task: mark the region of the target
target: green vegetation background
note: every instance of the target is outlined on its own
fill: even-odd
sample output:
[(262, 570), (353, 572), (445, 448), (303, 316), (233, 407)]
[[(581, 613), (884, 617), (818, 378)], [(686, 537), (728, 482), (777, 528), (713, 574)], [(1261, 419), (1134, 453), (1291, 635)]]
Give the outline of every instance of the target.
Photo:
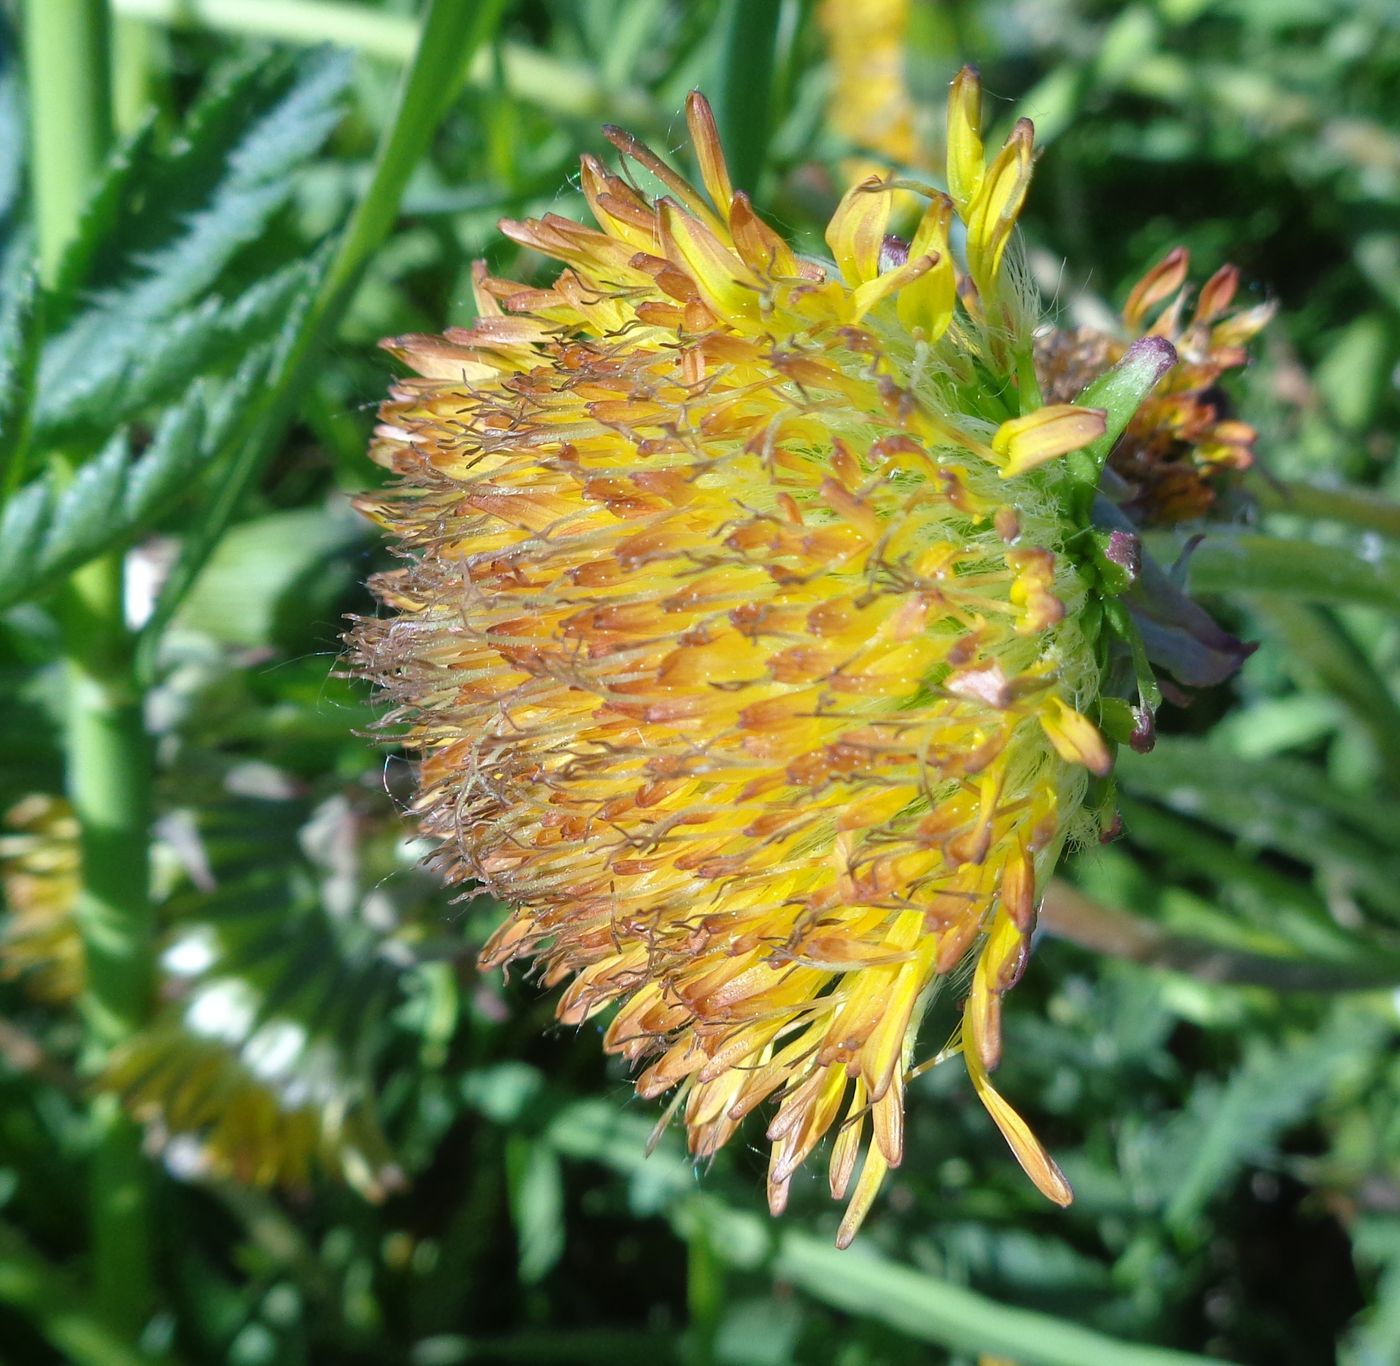
[[(409, 776), (359, 735), (374, 719), (363, 689), (335, 672), (344, 613), (373, 610), (362, 583), (388, 556), (346, 499), (378, 478), (363, 449), (392, 369), (377, 338), (469, 321), (472, 260), (512, 277), (543, 273), (494, 232), (497, 217), (584, 212), (573, 169), (609, 120), (675, 151), (689, 87), (713, 94), (743, 180), (786, 227), (813, 240), (848, 152), (827, 122), (832, 77), (814, 7), (791, 0), (441, 1), (403, 97), (422, 13), (416, 4), (293, 0), (115, 0), (110, 50), (31, 46), (28, 90), (20, 32), (101, 5), (39, 0), (0, 7), (0, 493), (0, 805), (10, 905), (0, 920), (0, 1361), (224, 1363), (680, 1362), (732, 1366), (998, 1360), (1083, 1366), (1200, 1361), (1386, 1366), (1400, 1357), (1400, 473), (1395, 462), (1400, 313), (1400, 12), (1394, 0), (970, 0), (915, 3), (908, 62), (915, 97), (934, 112), (963, 61), (982, 67), (993, 131), (1029, 113), (1044, 149), (1024, 224), (1063, 318), (1112, 303), (1172, 245), (1189, 245), (1199, 280), (1228, 258), (1282, 311), (1233, 397), (1261, 432), (1257, 508), (1211, 536), (1192, 571), (1220, 617), (1261, 646), (1235, 683), (1166, 718), (1158, 753), (1121, 764), (1126, 839), (1072, 860), (1063, 913), (1008, 1007), (1003, 1089), (1037, 1123), (1079, 1193), (1066, 1213), (1036, 1197), (955, 1069), (936, 1069), (911, 1088), (908, 1156), (851, 1252), (831, 1248), (836, 1216), (814, 1163), (781, 1222), (763, 1214), (759, 1128), (696, 1172), (672, 1142), (642, 1159), (654, 1113), (600, 1055), (598, 1031), (552, 1029), (550, 1001), (528, 982), (478, 977), (472, 961), (497, 912), (439, 889), (399, 815)], [(83, 980), (68, 884), (73, 842), (58, 796), (78, 779), (82, 809), (115, 811), (103, 868), (140, 867), (142, 772), (153, 782), (153, 924), (117, 923), (115, 953)], [(105, 170), (65, 254), (28, 187), (33, 155), (81, 166), (83, 93), (109, 50), (120, 157)], [(128, 590), (145, 622), (130, 636), (102, 583), (128, 546)], [(152, 745), (118, 757), (137, 697)], [(1258, 554), (1233, 554), (1245, 520), (1271, 538)], [(91, 949), (102, 931), (90, 896), (81, 926)], [(140, 961), (158, 950), (152, 1014)], [(36, 249), (46, 262), (42, 296), (26, 283)]]

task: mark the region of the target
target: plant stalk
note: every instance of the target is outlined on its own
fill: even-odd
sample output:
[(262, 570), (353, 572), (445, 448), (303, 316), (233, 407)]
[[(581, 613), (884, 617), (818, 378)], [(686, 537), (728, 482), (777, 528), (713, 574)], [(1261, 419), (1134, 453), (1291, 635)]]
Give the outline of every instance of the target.
[[(1357, 548), (1331, 545), (1302, 538), (1278, 537), (1246, 532), (1211, 533), (1191, 555), (1188, 565), (1188, 582), (1192, 594), (1240, 593), (1271, 594), (1317, 603), (1377, 607), (1390, 612), (1400, 611), (1400, 553), (1377, 538), (1358, 553)], [(1161, 562), (1169, 562), (1179, 546), (1173, 539), (1155, 533), (1147, 538), (1148, 547)]]
[(73, 236), (93, 180), (109, 149), (112, 133), (109, 22), (106, 0), (25, 0), (22, 37), (27, 80), (32, 190), (40, 269), (44, 281), (52, 281), (63, 252)]
[[(152, 999), (154, 923), (149, 891), (151, 760), (143, 719), (142, 694), (133, 674), (133, 642), (124, 617), (123, 559), (111, 554), (84, 566), (65, 585), (62, 610), (66, 664), (65, 717), (68, 794), (78, 820), (83, 883), (75, 915), (85, 952), (85, 986), (80, 1006), (86, 1027), (85, 1071), (99, 1072), (109, 1051), (144, 1024)], [(105, 0), (27, 0), (24, 17), (33, 191), (41, 280), (51, 287), (111, 141), (110, 25)], [(90, 1111), (92, 1151), (90, 1201), (92, 1273), (96, 1311), (116, 1330), (134, 1339), (153, 1305), (150, 1169), (141, 1152), (139, 1132), (111, 1096), (97, 1096)], [(51, 456), (61, 469), (68, 462), (58, 451)]]
[(1400, 504), (1373, 490), (1314, 484), (1301, 481), (1272, 482), (1261, 477), (1251, 481), (1250, 488), (1261, 508), (1268, 512), (1293, 515), (1301, 519), (1334, 521), (1365, 531), (1373, 531), (1391, 537), (1400, 537)]

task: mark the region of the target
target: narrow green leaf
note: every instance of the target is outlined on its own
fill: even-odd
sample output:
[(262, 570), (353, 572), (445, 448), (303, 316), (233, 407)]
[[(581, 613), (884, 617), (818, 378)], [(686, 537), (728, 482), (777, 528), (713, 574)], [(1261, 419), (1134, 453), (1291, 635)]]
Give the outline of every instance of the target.
[[(1095, 1361), (1121, 1366), (1199, 1366), (1213, 1359), (1113, 1338), (1064, 1319), (1000, 1303), (857, 1245), (845, 1252), (789, 1223), (730, 1208), (695, 1193), (694, 1165), (668, 1141), (647, 1157), (651, 1120), (623, 1113), (606, 1101), (577, 1101), (561, 1109), (544, 1122), (543, 1138), (564, 1156), (603, 1164), (645, 1186), (649, 1201), (665, 1212), (684, 1235), (692, 1219), (702, 1217), (716, 1252), (730, 1265), (764, 1271), (830, 1306), (892, 1328), (914, 1340), (945, 1345), (956, 1350), (1007, 1356), (1025, 1366), (1082, 1366)], [(527, 1124), (543, 1083), (522, 1085), (527, 1069), (507, 1063), (496, 1086), (494, 1070), (476, 1075), (465, 1092), (468, 1101), (500, 1123)]]
[(767, 155), (771, 116), (771, 94), (777, 31), (782, 11), (780, 0), (728, 0), (718, 27), (715, 72), (715, 114), (735, 187), (753, 193), (757, 188)]
[(1378, 755), (1391, 774), (1400, 773), (1400, 708), (1385, 679), (1336, 613), (1325, 608), (1278, 596), (1260, 595), (1252, 600), (1253, 609), (1283, 646), (1285, 667), (1305, 685), (1315, 683), (1338, 700), (1369, 735)]
[(1330, 786), (1311, 765), (1280, 759), (1248, 760), (1209, 742), (1179, 737), (1162, 738), (1147, 757), (1120, 750), (1115, 776), (1125, 791), (1141, 797), (1151, 797), (1184, 816), (1209, 823), (1246, 848), (1267, 849), (1314, 867), (1336, 894), (1357, 894), (1392, 917), (1400, 916), (1400, 858), (1395, 854), (1394, 835), (1400, 816), (1393, 804), (1353, 797)]

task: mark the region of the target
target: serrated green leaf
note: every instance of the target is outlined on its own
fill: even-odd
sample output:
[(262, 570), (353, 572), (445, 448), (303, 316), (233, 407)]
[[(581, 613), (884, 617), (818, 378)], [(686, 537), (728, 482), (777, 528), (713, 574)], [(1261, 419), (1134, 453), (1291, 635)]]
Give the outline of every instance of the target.
[(123, 216), (132, 214), (132, 206), (142, 204), (142, 179), (151, 176), (156, 157), (155, 123), (149, 120), (111, 152), (84, 207), (80, 221), (58, 265), (50, 289), (50, 326), (57, 332), (82, 304), (81, 296), (85, 282), (89, 280), (93, 258), (109, 238), (120, 231)]
[(1182, 1113), (1169, 1122), (1143, 1167), (1151, 1198), (1162, 1202), (1166, 1224), (1175, 1230), (1186, 1231), (1202, 1215), (1211, 1199), (1233, 1181), (1245, 1165), (1267, 1154), (1283, 1132), (1307, 1116), (1333, 1085), (1340, 1071), (1351, 1061), (1379, 1047), (1385, 1030), (1376, 1016), (1356, 1010), (1336, 1010), (1324, 1028), (1277, 1046), (1254, 1040), (1238, 1069), (1226, 1081), (1204, 1080), (1195, 1087)]
[(279, 332), (265, 349), (265, 358), (252, 370), (246, 365), (225, 391), (210, 426), (219, 432), (218, 445), (233, 451), (206, 502), (204, 515), (186, 538), (179, 558), (167, 580), (156, 609), (144, 629), (138, 649), (138, 668), (149, 673), (160, 632), (184, 599), (225, 530), (260, 456), (269, 404), (276, 401), (278, 384), (285, 381), (286, 368), (303, 337), (303, 329), (325, 275), (329, 258), (325, 250), (306, 266), (305, 288), (293, 298), (282, 319)]
[(36, 410), (36, 435), (50, 446), (88, 441), (186, 386), (191, 376), (223, 365), (278, 324), (301, 283), (297, 268), (281, 271), (239, 297), (220, 292), (219, 279), (235, 253), (256, 240), (296, 188), (294, 172), (315, 153), (337, 122), (349, 70), (343, 58), (322, 52), (258, 63), (226, 83), (201, 103), (172, 151), (156, 154), (147, 135), (139, 135), (113, 163), (60, 270), (55, 307), (76, 310), (44, 348)]
[(203, 390), (195, 388), (182, 406), (167, 411), (148, 449), (133, 461), (126, 433), (119, 434), (63, 488), (53, 472), (28, 484), (8, 502), (0, 519), (0, 608), (9, 606), (50, 586), (56, 579), (104, 551), (123, 544), (158, 515), (188, 484), (192, 471), (209, 448), (200, 444), (206, 420)]
[(193, 375), (209, 374), (227, 368), (252, 347), (270, 338), (284, 323), (287, 312), (306, 287), (310, 274), (305, 263), (297, 263), (262, 279), (242, 295), (228, 302), (213, 296), (165, 320), (111, 319), (104, 351), (91, 363), (68, 353), (75, 334), (70, 331), (45, 349), (37, 418), (42, 437), (49, 445), (80, 434), (82, 428), (126, 423), (147, 407), (185, 389)]
[(0, 281), (3, 294), (0, 298), (0, 506), (22, 481), (29, 443), (31, 401), (41, 334), (36, 315), (38, 295), (37, 277), (31, 269), (14, 281)]

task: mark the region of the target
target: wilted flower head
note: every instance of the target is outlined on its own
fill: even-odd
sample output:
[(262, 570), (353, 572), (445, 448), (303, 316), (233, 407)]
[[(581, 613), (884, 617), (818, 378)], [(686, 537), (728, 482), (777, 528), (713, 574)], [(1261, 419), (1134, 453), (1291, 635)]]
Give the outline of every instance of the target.
[[(362, 504), (394, 537), (408, 564), (373, 583), (390, 616), (357, 622), (351, 637), (359, 668), (386, 691), (403, 742), (422, 759), (414, 811), (453, 881), (479, 880), (513, 909), (482, 955), (487, 966), (533, 958), (547, 984), (565, 983), (558, 1017), (574, 1025), (613, 1007), (604, 1047), (642, 1066), (636, 1089), (648, 1098), (672, 1091), (695, 1155), (713, 1154), (751, 1111), (769, 1102), (769, 1205), (782, 1210), (793, 1173), (831, 1131), (830, 1189), (851, 1201), (838, 1240), (848, 1242), (903, 1148), (904, 1098), (920, 1019), (940, 982), (974, 958), (962, 1022), (945, 1055), (961, 1052), (977, 1092), (1038, 1188), (1061, 1204), (1071, 1192), (1053, 1161), (988, 1079), (1001, 1054), (1000, 999), (1024, 969), (1040, 888), (1067, 840), (1095, 833), (1085, 794), (1113, 759), (1096, 719), (1110, 642), (1089, 507), (1108, 445), (1173, 357), (1165, 341), (1138, 345), (1085, 403), (1042, 403), (1033, 356), (1039, 313), (1013, 232), (1031, 178), (1032, 126), (1023, 120), (989, 164), (982, 151), (976, 73), (963, 71), (950, 95), (948, 195), (920, 186), (927, 206), (909, 244), (886, 238), (891, 184), (869, 179), (846, 193), (825, 232), (831, 262), (799, 257), (731, 184), (707, 103), (694, 94), (687, 109), (703, 194), (625, 132), (607, 131), (631, 168), (618, 175), (585, 156), (581, 181), (598, 229), (556, 217), (501, 224), (511, 239), (565, 264), (553, 287), (539, 289), (478, 273), (476, 325), (387, 343), (420, 377), (399, 382), (383, 409), (372, 453), (401, 483)], [(655, 201), (638, 189), (634, 173), (659, 182)]]
[(1122, 330), (1117, 337), (1086, 326), (1068, 331), (1048, 330), (1037, 338), (1037, 364), (1046, 398), (1071, 398), (1122, 357), (1133, 340), (1145, 336), (1163, 337), (1175, 347), (1179, 361), (1134, 415), (1112, 455), (1111, 470), (1121, 483), (1115, 498), (1140, 523), (1185, 521), (1203, 516), (1214, 505), (1219, 475), (1251, 466), (1256, 430), (1233, 416), (1219, 380), (1248, 361), (1246, 345), (1264, 328), (1276, 309), (1272, 300), (1241, 309), (1234, 306), (1240, 275), (1235, 265), (1223, 265), (1201, 288), (1189, 313), (1189, 252), (1177, 246), (1132, 288), (1121, 314)]

